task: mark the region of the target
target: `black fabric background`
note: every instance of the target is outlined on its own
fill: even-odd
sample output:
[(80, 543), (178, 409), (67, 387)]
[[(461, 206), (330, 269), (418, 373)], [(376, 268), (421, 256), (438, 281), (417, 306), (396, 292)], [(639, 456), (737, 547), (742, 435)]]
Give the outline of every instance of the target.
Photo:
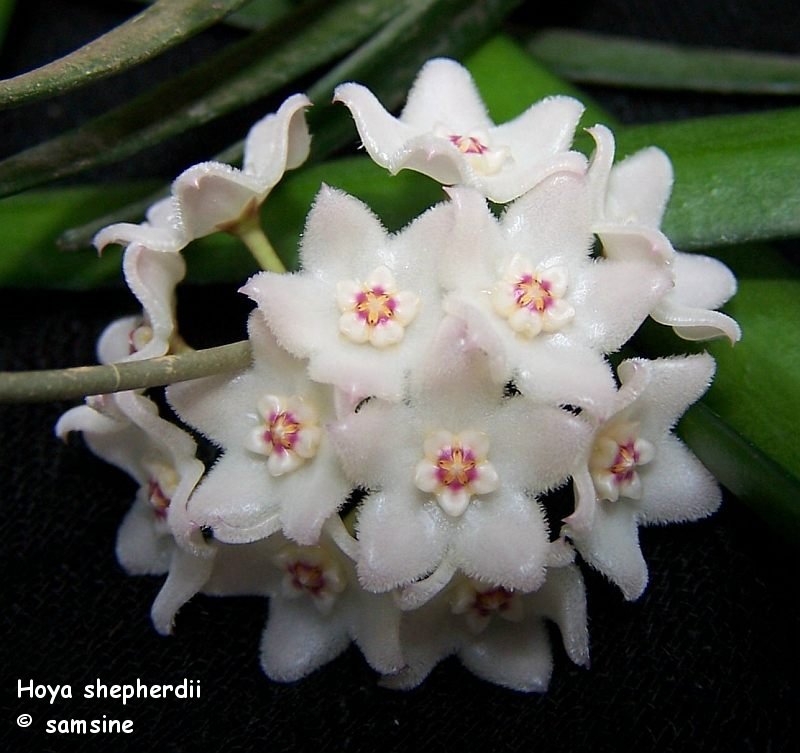
[[(589, 671), (572, 666), (557, 645), (551, 690), (544, 696), (518, 694), (481, 682), (452, 659), (442, 663), (419, 689), (409, 692), (383, 691), (355, 648), (301, 682), (284, 686), (268, 681), (258, 669), (258, 642), (268, 609), (264, 600), (196, 598), (180, 612), (175, 636), (163, 639), (150, 627), (148, 611), (161, 579), (126, 577), (114, 560), (113, 547), (117, 527), (135, 492), (131, 480), (90, 456), (78, 438), (63, 446), (52, 434), (53, 424), (69, 404), (0, 406), (0, 566), (3, 588), (0, 616), (0, 739), (8, 751), (135, 750), (171, 752), (188, 750), (451, 751), (465, 748), (492, 751), (786, 751), (796, 749), (797, 659), (796, 552), (732, 498), (714, 518), (695, 524), (642, 531), (642, 547), (650, 566), (651, 584), (639, 602), (628, 603), (598, 575), (586, 571), (593, 661)], [(790, 2), (629, 2), (605, 0), (545, 10), (529, 2), (513, 17), (517, 25), (540, 22), (700, 44), (739, 46), (797, 53), (798, 12)], [(22, 369), (69, 366), (92, 362), (94, 341), (108, 320), (136, 310), (132, 297), (121, 289), (86, 293), (0, 291), (0, 369)], [(136, 7), (122, 2), (37, 2), (20, 3), (0, 65), (6, 76), (65, 51), (123, 19)], [(133, 89), (162, 69), (152, 66), (122, 83), (115, 80), (68, 101), (0, 114), (3, 154), (111, 105), (122, 87)], [(230, 287), (181, 289), (179, 311), (192, 343), (209, 346), (241, 337), (248, 306)], [(765, 107), (754, 99), (668, 94), (636, 94), (593, 88), (591, 93), (620, 118), (631, 122)], [(106, 683), (201, 681), (202, 697), (197, 700), (100, 701), (83, 699), (81, 688), (97, 678)], [(125, 736), (69, 737), (43, 734), (47, 718), (102, 719), (133, 719), (135, 733)], [(215, 145), (195, 141), (134, 162), (137, 171), (170, 177), (186, 166), (184, 151), (206, 149), (198, 158), (212, 154)], [(55, 703), (17, 698), (17, 680), (73, 685), (74, 698)], [(199, 57), (236, 35), (225, 31), (206, 35), (181, 54)], [(33, 727), (21, 731), (14, 720), (25, 711), (33, 716)]]

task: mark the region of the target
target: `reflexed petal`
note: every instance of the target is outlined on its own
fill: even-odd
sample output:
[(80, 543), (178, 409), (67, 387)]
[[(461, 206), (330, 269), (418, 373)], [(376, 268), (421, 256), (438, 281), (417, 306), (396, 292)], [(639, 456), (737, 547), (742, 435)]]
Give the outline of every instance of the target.
[(127, 360), (136, 360), (164, 355), (169, 349), (170, 340), (175, 330), (175, 286), (184, 278), (186, 267), (183, 257), (176, 254), (165, 254), (133, 243), (125, 250), (123, 258), (123, 270), (127, 284), (142, 305), (146, 319), (152, 330), (152, 337), (145, 347), (138, 349), (136, 353), (130, 355)]
[(735, 320), (721, 312), (698, 308), (693, 308), (676, 304), (669, 294), (651, 311), (651, 317), (657, 322), (671, 327), (678, 336), (689, 341), (703, 341), (725, 337), (734, 345), (741, 337), (741, 329)]
[(203, 588), (209, 577), (214, 563), (213, 556), (197, 557), (177, 547), (174, 550), (168, 576), (152, 605), (151, 616), (155, 629), (163, 636), (171, 633), (178, 610)]
[(310, 146), (310, 137), (303, 110), (312, 104), (305, 95), (295, 94), (286, 99), (276, 113), (265, 116), (250, 129), (245, 143), (244, 172), (256, 178), (266, 190), (272, 187), (281, 179), (285, 170), (296, 168), (306, 160)]
[(373, 160), (383, 167), (388, 167), (391, 157), (415, 134), (415, 129), (397, 119), (385, 110), (369, 89), (361, 85), (353, 83), (346, 83), (337, 87), (334, 93), (334, 102), (341, 102), (350, 109), (363, 145)]
[(217, 162), (205, 162), (190, 167), (175, 180), (172, 190), (181, 208), (183, 223), (190, 238), (200, 238), (234, 224), (255, 208), (263, 198), (263, 188), (256, 179), (226, 164)]

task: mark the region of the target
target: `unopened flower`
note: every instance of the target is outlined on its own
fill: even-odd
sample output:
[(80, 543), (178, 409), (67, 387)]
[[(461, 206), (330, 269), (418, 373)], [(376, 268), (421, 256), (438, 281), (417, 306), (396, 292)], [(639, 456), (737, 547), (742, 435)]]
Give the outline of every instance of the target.
[(615, 148), (613, 135), (606, 127), (598, 125), (589, 130), (597, 143), (589, 172), (594, 191), (593, 230), (601, 240), (604, 256), (612, 259), (631, 259), (648, 260), (669, 270), (675, 286), (655, 305), (650, 315), (657, 322), (671, 326), (680, 337), (689, 340), (704, 340), (726, 336), (733, 344), (741, 338), (741, 331), (734, 319), (716, 310), (736, 293), (736, 279), (728, 268), (718, 260), (707, 256), (677, 252), (659, 228), (672, 187), (673, 175), (671, 162), (664, 152), (654, 147), (643, 149), (612, 167)]
[(598, 424), (591, 447), (581, 467), (574, 475), (576, 512), (565, 520), (564, 532), (573, 542), (584, 559), (619, 586), (626, 598), (635, 600), (643, 591), (647, 582), (647, 567), (639, 546), (637, 526), (696, 520), (716, 511), (721, 499), (720, 489), (711, 474), (671, 431), (684, 411), (705, 392), (713, 376), (714, 362), (706, 353), (693, 356), (654, 360), (634, 359), (622, 362), (618, 370), (622, 385), (618, 394), (616, 407), (606, 419)]
[(297, 94), (288, 98), (276, 113), (265, 116), (251, 128), (246, 140), (243, 166), (241, 170), (219, 162), (211, 161), (198, 164), (187, 169), (173, 182), (171, 196), (154, 204), (148, 212), (146, 221), (142, 224), (118, 223), (103, 229), (93, 238), (98, 250), (111, 243), (138, 243), (157, 251), (178, 252), (193, 240), (218, 231), (232, 230), (255, 215), (265, 199), (287, 170), (298, 167), (308, 157), (310, 138), (303, 111), (311, 102), (303, 95)]
[(493, 201), (506, 202), (515, 199), (551, 173), (567, 170), (581, 171), (585, 165), (585, 157), (568, 149), (584, 106), (570, 97), (551, 97), (533, 105), (520, 116), (502, 125), (495, 125), (490, 119), (469, 72), (451, 59), (433, 59), (420, 70), (399, 120), (387, 112), (368, 89), (356, 83), (341, 84), (335, 91), (334, 100), (344, 103), (351, 111), (364, 146), (375, 162), (395, 173), (402, 169), (411, 169), (425, 174), (444, 184), (462, 184), (475, 187)]

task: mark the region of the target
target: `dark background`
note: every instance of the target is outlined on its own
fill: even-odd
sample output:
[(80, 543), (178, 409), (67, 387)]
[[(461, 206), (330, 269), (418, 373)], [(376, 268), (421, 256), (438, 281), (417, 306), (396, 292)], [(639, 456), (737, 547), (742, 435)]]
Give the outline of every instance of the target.
[[(280, 685), (267, 680), (258, 667), (258, 642), (268, 609), (264, 600), (196, 598), (180, 612), (175, 636), (162, 639), (150, 626), (148, 613), (161, 579), (127, 577), (115, 562), (113, 548), (117, 527), (136, 490), (128, 477), (92, 457), (77, 439), (64, 446), (52, 435), (53, 424), (69, 404), (0, 407), (0, 564), (3, 586), (0, 643), (0, 739), (10, 751), (93, 750), (366, 751), (483, 749), (489, 751), (786, 751), (796, 749), (797, 682), (793, 664), (797, 656), (796, 551), (732, 498), (713, 519), (694, 524), (642, 531), (642, 547), (650, 567), (651, 583), (643, 598), (631, 605), (598, 575), (587, 572), (592, 662), (589, 672), (571, 665), (557, 645), (551, 690), (544, 696), (516, 694), (477, 680), (452, 659), (442, 662), (419, 689), (405, 693), (383, 690), (355, 648), (298, 684)], [(630, 2), (605, 0), (545, 9), (527, 3), (512, 17), (516, 29), (539, 23), (690, 43), (798, 53), (799, 12), (791, 2)], [(121, 289), (83, 294), (0, 290), (0, 369), (22, 369), (69, 366), (92, 362), (95, 338), (109, 320), (136, 310), (134, 299)], [(19, 4), (0, 63), (0, 75), (9, 76), (64, 53), (126, 18), (137, 6), (123, 2), (30, 1)], [(237, 36), (232, 30), (217, 30), (128, 77), (107, 81), (79, 95), (0, 114), (0, 149), (5, 155), (97, 113), (182, 60), (196, 60)], [(799, 102), (667, 93), (637, 93), (593, 87), (589, 92), (621, 120), (635, 122), (753, 109)], [(179, 701), (100, 702), (79, 697), (49, 705), (46, 700), (17, 700), (17, 680), (73, 685), (75, 692), (98, 677), (107, 684), (133, 682), (137, 677), (150, 684), (200, 680), (202, 699)], [(208, 345), (241, 338), (248, 305), (229, 286), (180, 290), (180, 314), (192, 343)], [(216, 145), (210, 131), (110, 170), (106, 174), (174, 176), (192, 160), (206, 157), (247, 129), (234, 118), (225, 142)], [(45, 736), (46, 718), (103, 718), (134, 719), (134, 734), (117, 738)], [(25, 711), (33, 716), (33, 727), (20, 732), (14, 720)]]

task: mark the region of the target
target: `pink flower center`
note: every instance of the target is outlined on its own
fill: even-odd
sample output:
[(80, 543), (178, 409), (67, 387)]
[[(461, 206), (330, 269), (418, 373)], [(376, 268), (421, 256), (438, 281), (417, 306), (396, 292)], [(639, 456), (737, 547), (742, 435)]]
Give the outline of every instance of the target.
[(640, 456), (639, 452), (635, 449), (635, 440), (630, 439), (624, 444), (619, 444), (617, 453), (609, 470), (614, 476), (617, 483), (629, 482), (632, 478), (635, 472), (635, 468), (639, 462)]
[(264, 439), (267, 444), (272, 446), (273, 451), (279, 454), (293, 449), (297, 441), (301, 427), (300, 423), (291, 412), (286, 411), (270, 414), (264, 433)]
[(480, 140), (473, 136), (464, 136), (453, 134), (448, 137), (451, 143), (457, 147), (461, 153), (468, 154), (475, 154), (482, 155), (489, 151), (489, 147), (483, 144)]
[(291, 562), (286, 568), (291, 578), (292, 585), (299, 591), (306, 591), (315, 596), (321, 594), (324, 590), (326, 585), (324, 569), (320, 564), (313, 564), (301, 561)]
[(482, 592), (476, 592), (474, 601), (471, 608), (478, 613), (481, 617), (488, 617), (496, 613), (501, 613), (508, 610), (514, 597), (514, 592), (499, 586)]
[(472, 450), (458, 445), (453, 445), (441, 449), (436, 460), (436, 475), (440, 484), (454, 490), (462, 489), (478, 477), (477, 460)]
[(160, 519), (166, 518), (168, 508), (172, 499), (164, 493), (159, 482), (154, 478), (148, 479), (148, 487), (149, 501), (153, 508), (155, 515)]
[(525, 274), (514, 284), (514, 298), (518, 307), (536, 311), (540, 313), (544, 311), (553, 304), (554, 298), (551, 292), (552, 285), (549, 281), (540, 279), (537, 275)]
[(381, 287), (375, 287), (357, 293), (355, 299), (355, 311), (358, 317), (372, 327), (385, 323), (393, 317), (397, 304), (394, 298)]

